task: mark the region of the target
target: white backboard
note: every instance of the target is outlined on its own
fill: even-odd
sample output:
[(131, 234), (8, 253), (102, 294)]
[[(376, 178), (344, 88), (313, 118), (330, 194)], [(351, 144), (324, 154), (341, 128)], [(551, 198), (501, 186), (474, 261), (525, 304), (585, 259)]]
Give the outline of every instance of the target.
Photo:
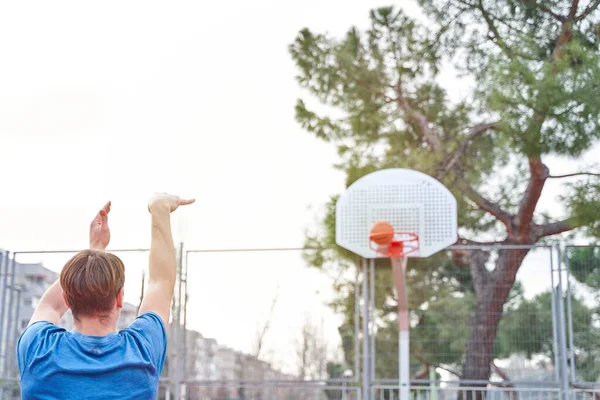
[(396, 231), (413, 232), (419, 236), (419, 249), (407, 257), (425, 258), (455, 243), (457, 239), (457, 205), (456, 200), (450, 191), (436, 179), (417, 171), (405, 169), (385, 169), (366, 175), (352, 184), (339, 199), (336, 206), (336, 241), (338, 245), (365, 258), (377, 258), (384, 257), (371, 249), (369, 245), (369, 230), (375, 221), (386, 221), (392, 225)]

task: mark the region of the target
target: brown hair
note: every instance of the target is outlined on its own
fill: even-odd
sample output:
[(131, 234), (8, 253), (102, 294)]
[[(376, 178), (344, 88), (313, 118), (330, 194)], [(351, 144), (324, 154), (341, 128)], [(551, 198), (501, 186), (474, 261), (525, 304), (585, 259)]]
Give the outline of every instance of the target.
[(92, 315), (98, 312), (108, 312), (113, 307), (117, 296), (124, 284), (124, 265), (120, 258), (113, 254), (96, 250), (84, 250), (72, 257), (63, 268), (60, 275), (60, 283), (74, 318), (83, 315)]

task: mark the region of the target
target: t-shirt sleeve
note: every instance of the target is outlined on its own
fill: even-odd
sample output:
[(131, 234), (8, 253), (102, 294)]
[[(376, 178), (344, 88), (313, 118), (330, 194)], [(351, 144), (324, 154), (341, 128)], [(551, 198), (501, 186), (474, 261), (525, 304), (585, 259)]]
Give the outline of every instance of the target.
[(150, 347), (150, 353), (159, 374), (161, 373), (165, 362), (167, 342), (166, 331), (162, 318), (153, 312), (146, 312), (138, 317), (126, 330), (132, 334), (140, 337), (148, 343)]
[(27, 327), (21, 335), (17, 344), (17, 361), (21, 377), (24, 371), (30, 363), (32, 358), (43, 341), (50, 332), (55, 330), (56, 326), (48, 321), (38, 321)]

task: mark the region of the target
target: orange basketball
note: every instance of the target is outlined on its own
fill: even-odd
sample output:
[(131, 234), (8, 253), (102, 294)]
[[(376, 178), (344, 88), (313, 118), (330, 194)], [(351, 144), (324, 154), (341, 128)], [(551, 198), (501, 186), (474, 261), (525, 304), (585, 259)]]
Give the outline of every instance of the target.
[(374, 223), (370, 230), (369, 235), (370, 240), (374, 242), (379, 245), (387, 245), (391, 243), (394, 237), (394, 229), (392, 225), (387, 222), (383, 221), (379, 221)]

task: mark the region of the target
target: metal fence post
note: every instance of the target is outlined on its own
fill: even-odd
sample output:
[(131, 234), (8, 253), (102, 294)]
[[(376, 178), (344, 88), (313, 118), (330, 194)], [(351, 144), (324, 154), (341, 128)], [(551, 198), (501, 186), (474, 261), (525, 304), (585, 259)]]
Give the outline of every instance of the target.
[[(10, 289), (17, 292), (17, 300), (14, 319), (15, 321), (15, 327), (12, 334), (13, 340), (10, 342), (15, 345), (16, 343), (20, 328), (19, 324), (20, 320), (21, 299), (22, 291), (25, 288), (22, 286), (15, 286)], [(9, 358), (8, 368), (8, 372), (7, 377), (13, 377), (13, 372), (15, 367), (14, 363), (16, 360), (16, 356)]]
[(558, 383), (560, 380), (560, 367), (559, 369), (560, 361), (560, 353), (558, 336), (558, 323), (559, 319), (557, 316), (557, 309), (560, 304), (559, 296), (558, 291), (554, 286), (554, 272), (551, 267), (551, 304), (552, 326), (553, 341), (554, 365), (554, 377)]
[(370, 392), (371, 386), (369, 369), (370, 371), (369, 360), (370, 357), (369, 352), (369, 308), (368, 277), (368, 261), (364, 258), (362, 267), (363, 275), (362, 289), (363, 299), (363, 372), (363, 400), (370, 400)]
[(568, 245), (565, 249), (565, 256), (564, 260), (566, 272), (566, 280), (567, 290), (566, 294), (567, 306), (567, 313), (568, 319), (567, 324), (569, 340), (569, 347), (568, 351), (570, 364), (570, 376), (571, 382), (575, 382), (578, 380), (577, 376), (575, 358), (575, 352), (573, 324), (572, 297), (570, 281), (570, 270), (569, 249)]
[[(9, 254), (10, 254), (7, 250), (2, 257), (2, 262), (0, 266), (0, 356), (4, 355), (4, 339), (5, 317), (6, 299), (6, 295), (7, 277), (8, 265), (10, 261)], [(2, 371), (2, 375), (4, 375), (4, 371)]]
[(359, 329), (360, 315), (360, 272), (361, 268), (359, 258), (356, 261), (356, 270), (354, 287), (355, 289), (354, 328), (354, 380), (360, 384), (360, 362), (359, 358), (360, 352), (360, 345), (359, 341), (360, 333)]
[(180, 243), (177, 253), (177, 281), (178, 286), (176, 294), (176, 319), (173, 321), (176, 325), (174, 345), (176, 354), (175, 359), (175, 373), (174, 392), (175, 400), (181, 400), (181, 384), (183, 368), (181, 355), (183, 350), (182, 341), (181, 307), (182, 305), (181, 299), (182, 291), (182, 287), (183, 243)]
[(558, 294), (559, 298), (557, 310), (558, 324), (557, 323), (558, 328), (559, 346), (561, 355), (560, 360), (560, 364), (558, 367), (560, 371), (560, 385), (563, 399), (567, 400), (569, 396), (570, 387), (567, 358), (567, 347), (565, 323), (565, 306), (563, 289), (562, 284), (562, 265), (561, 260), (562, 256), (560, 246), (558, 245), (555, 247), (558, 261)]
[(370, 316), (369, 321), (369, 331), (370, 341), (369, 360), (370, 364), (369, 375), (370, 373), (369, 380), (371, 382), (375, 379), (376, 373), (375, 369), (376, 355), (376, 347), (374, 329), (375, 317), (375, 270), (375, 259), (370, 259), (369, 266), (370, 269), (369, 274), (369, 306), (370, 304), (369, 313)]
[[(187, 316), (188, 294), (188, 251), (185, 251), (184, 265), (184, 273), (182, 273), (183, 279), (183, 294), (184, 298), (183, 303), (183, 337), (184, 349), (186, 348), (188, 343), (187, 339), (188, 335), (187, 326)], [(184, 374), (183, 377), (185, 381), (189, 378), (187, 374), (188, 356), (188, 351), (183, 351), (182, 361), (184, 366), (183, 372)], [(188, 393), (188, 385), (185, 383), (183, 396), (187, 399)]]
[[(12, 328), (12, 320), (11, 315), (13, 307), (14, 301), (13, 290), (7, 290), (8, 294), (8, 309), (7, 314), (8, 318), (6, 328), (6, 336), (4, 349), (3, 354), (4, 354), (3, 365), (4, 376), (7, 377), (8, 376), (7, 369), (8, 365), (9, 347), (13, 343), (10, 343), (10, 339)], [(9, 268), (10, 278), (10, 282), (9, 287), (14, 287), (14, 283), (16, 272), (16, 261), (15, 261), (17, 253), (15, 252), (11, 261), (11, 267)]]

